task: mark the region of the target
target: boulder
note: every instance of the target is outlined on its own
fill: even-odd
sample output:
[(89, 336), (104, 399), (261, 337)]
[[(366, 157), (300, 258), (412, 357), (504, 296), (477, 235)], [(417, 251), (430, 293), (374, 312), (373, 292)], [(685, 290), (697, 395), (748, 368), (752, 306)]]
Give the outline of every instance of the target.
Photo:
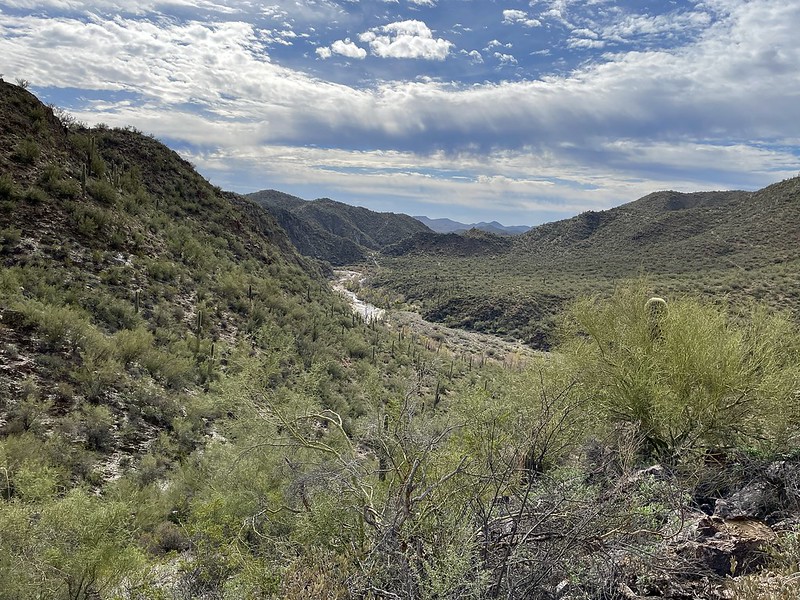
[(776, 539), (776, 533), (765, 523), (757, 519), (747, 518), (733, 518), (727, 519), (716, 516), (702, 518), (697, 524), (697, 536), (695, 540), (683, 542), (676, 549), (677, 554), (684, 558), (698, 561), (701, 565), (720, 576), (745, 574), (756, 571), (763, 567), (768, 558), (767, 551), (769, 547)]

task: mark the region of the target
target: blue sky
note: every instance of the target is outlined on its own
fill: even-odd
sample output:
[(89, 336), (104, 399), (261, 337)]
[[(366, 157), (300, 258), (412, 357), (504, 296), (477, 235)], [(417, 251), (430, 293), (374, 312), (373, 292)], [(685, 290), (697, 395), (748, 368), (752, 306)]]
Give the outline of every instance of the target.
[(130, 125), (156, 136), (193, 162), (213, 183), (242, 193), (271, 187), (307, 198), (326, 196), (373, 209), (473, 221), (497, 220), (505, 224), (534, 224), (622, 204), (656, 190), (754, 189), (799, 173), (800, 159), (800, 0), (686, 0), (665, 1), (551, 0), (513, 1), (435, 0), (250, 0), (147, 0), (142, 2), (61, 0), (0, 0), (0, 71), (7, 80), (26, 78), (37, 95), (91, 124)]

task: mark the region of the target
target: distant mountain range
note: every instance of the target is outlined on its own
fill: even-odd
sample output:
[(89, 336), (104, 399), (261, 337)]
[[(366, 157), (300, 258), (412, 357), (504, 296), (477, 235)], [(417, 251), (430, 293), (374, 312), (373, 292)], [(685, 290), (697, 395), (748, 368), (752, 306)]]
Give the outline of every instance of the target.
[(268, 210), (286, 231), (290, 239), (302, 254), (327, 261), (334, 265), (346, 265), (364, 261), (370, 251), (379, 251), (386, 247), (397, 243), (418, 233), (432, 233), (430, 229), (416, 219), (404, 214), (381, 213), (324, 198), (311, 201), (273, 190), (264, 190), (247, 195), (249, 198)]
[(472, 229), (476, 229), (498, 235), (514, 236), (524, 234), (532, 228), (528, 226), (505, 226), (496, 221), (466, 224), (446, 218), (431, 219), (425, 216), (414, 216), (413, 218), (419, 221), (435, 232), (440, 233), (462, 233)]

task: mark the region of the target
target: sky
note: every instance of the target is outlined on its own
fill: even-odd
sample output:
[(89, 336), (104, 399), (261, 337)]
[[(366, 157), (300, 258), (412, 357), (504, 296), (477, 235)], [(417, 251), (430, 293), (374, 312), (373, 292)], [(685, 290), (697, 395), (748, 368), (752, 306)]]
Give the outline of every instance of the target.
[(470, 222), (497, 220), (506, 225), (533, 225), (622, 204), (657, 190), (757, 189), (800, 173), (800, 0), (267, 0), (146, 0), (138, 3), (118, 0), (0, 0), (0, 70), (5, 80), (26, 79), (34, 93), (90, 125), (131, 126), (158, 138), (192, 162), (214, 185), (241, 193), (273, 188), (308, 199), (327, 197), (373, 209)]

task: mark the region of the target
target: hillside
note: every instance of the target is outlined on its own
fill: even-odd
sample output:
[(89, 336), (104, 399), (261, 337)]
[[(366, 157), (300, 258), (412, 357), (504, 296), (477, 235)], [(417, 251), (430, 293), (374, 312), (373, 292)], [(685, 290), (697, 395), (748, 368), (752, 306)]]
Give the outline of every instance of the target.
[(444, 233), (421, 232), (384, 248), (381, 252), (386, 256), (401, 256), (409, 254), (456, 256), (462, 257), (471, 256), (482, 256), (506, 252), (511, 246), (510, 242), (505, 236), (503, 237), (476, 229), (461, 233)]
[(589, 293), (608, 293), (625, 278), (649, 277), (654, 293), (665, 295), (691, 292), (741, 302), (760, 298), (776, 308), (800, 310), (800, 282), (795, 275), (800, 259), (800, 247), (788, 241), (800, 239), (800, 178), (792, 178), (756, 192), (709, 192), (695, 193), (657, 192), (607, 211), (588, 212), (569, 219), (539, 226), (513, 239), (504, 249), (492, 248), (490, 256), (481, 257), (479, 252), (466, 259), (464, 253), (443, 237), (430, 237), (420, 252), (392, 252), (393, 258), (386, 258), (374, 283), (395, 291), (420, 304), (424, 313), (449, 325), (461, 325), (518, 338), (546, 347), (552, 340), (556, 315), (574, 298)]
[[(272, 543), (287, 544), (267, 570), (307, 573), (302, 564), (318, 545), (314, 540), (291, 541), (300, 526), (292, 511), (310, 500), (297, 486), (314, 475), (317, 456), (288, 467), (281, 452), (263, 453), (263, 440), (281, 440), (283, 429), (276, 424), (277, 415), (333, 414), (347, 431), (360, 431), (382, 406), (378, 400), (404, 396), (407, 381), (415, 380), (420, 401), (447, 394), (441, 371), (449, 369), (448, 388), (467, 385), (465, 370), (433, 355), (426, 339), (407, 340), (395, 351), (396, 333), (358, 321), (313, 263), (299, 254), (275, 219), (252, 200), (212, 187), (188, 163), (158, 141), (132, 129), (88, 128), (55, 113), (22, 87), (0, 82), (0, 497), (0, 599), (44, 597), (87, 600), (124, 597), (217, 598), (226, 586), (236, 586), (244, 597), (289, 597), (306, 584), (273, 574), (271, 584), (257, 576)], [(287, 512), (264, 519), (264, 502), (287, 506)], [(232, 524), (244, 522), (255, 539), (241, 539)], [(327, 420), (314, 424), (316, 438), (326, 438)], [(314, 503), (327, 493), (325, 483), (310, 493)]]
[(402, 214), (374, 212), (362, 207), (353, 206), (327, 199), (308, 201), (272, 190), (264, 190), (247, 196), (269, 210), (284, 228), (295, 245), (302, 254), (327, 261), (334, 265), (346, 265), (364, 261), (368, 252), (380, 250), (415, 234), (430, 231), (427, 227), (411, 217)]

